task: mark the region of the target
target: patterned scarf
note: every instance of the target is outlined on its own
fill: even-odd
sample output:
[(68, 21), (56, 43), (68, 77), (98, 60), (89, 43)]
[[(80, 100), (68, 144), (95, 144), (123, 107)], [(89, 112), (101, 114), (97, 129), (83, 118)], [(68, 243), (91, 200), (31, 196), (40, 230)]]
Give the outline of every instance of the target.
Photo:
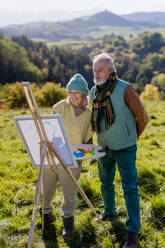
[(97, 132), (101, 132), (101, 120), (104, 119), (105, 121), (105, 129), (108, 129), (110, 126), (114, 121), (114, 114), (112, 105), (110, 97), (116, 85), (118, 78), (116, 73), (114, 72), (110, 74), (109, 78), (104, 84), (99, 86), (97, 85), (96, 87), (95, 96), (93, 100), (92, 113), (92, 125), (93, 131)]

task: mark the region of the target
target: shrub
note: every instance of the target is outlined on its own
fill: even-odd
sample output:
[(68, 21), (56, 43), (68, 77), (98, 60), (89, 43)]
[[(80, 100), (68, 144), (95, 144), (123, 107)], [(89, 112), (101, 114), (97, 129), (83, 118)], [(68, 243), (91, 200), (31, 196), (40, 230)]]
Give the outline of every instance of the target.
[(8, 98), (9, 100), (10, 108), (21, 107), (26, 107), (27, 105), (25, 97), (22, 86), (21, 84), (17, 82), (18, 83), (16, 83), (13, 85), (9, 86), (10, 90), (10, 94)]
[[(23, 88), (21, 82), (17, 82), (12, 84), (7, 84), (1, 87), (1, 92), (0, 96), (1, 104), (9, 106), (7, 107), (9, 108), (14, 108), (27, 107), (27, 104)], [(31, 84), (32, 89), (34, 92), (38, 90), (38, 86), (34, 84)]]
[(165, 83), (164, 85), (165, 79), (165, 74), (163, 73), (159, 73), (161, 74), (158, 74), (152, 78), (151, 84), (157, 87), (158, 87), (160, 94), (160, 98), (161, 100), (165, 100)]
[(42, 88), (40, 91), (36, 92), (35, 96), (37, 101), (38, 105), (43, 106), (52, 106), (59, 101), (65, 98), (66, 98), (66, 91), (64, 87), (60, 87), (62, 86), (60, 84), (56, 84), (51, 82), (47, 82)]
[[(66, 98), (66, 91), (64, 87), (60, 87), (62, 85), (49, 82), (45, 83), (40, 90), (39, 86), (33, 83), (31, 86), (34, 95), (37, 103), (40, 106), (47, 106), (45, 107), (52, 106), (59, 101), (64, 98)], [(17, 82), (12, 84), (7, 84), (1, 87), (0, 96), (0, 103), (3, 108), (6, 106), (11, 109), (14, 108), (24, 108), (28, 106), (27, 103), (24, 92), (21, 82)]]
[(140, 97), (142, 100), (146, 100), (150, 101), (155, 100), (159, 100), (159, 94), (158, 89), (157, 87), (150, 84), (147, 84), (145, 87), (144, 93), (143, 91), (140, 96)]

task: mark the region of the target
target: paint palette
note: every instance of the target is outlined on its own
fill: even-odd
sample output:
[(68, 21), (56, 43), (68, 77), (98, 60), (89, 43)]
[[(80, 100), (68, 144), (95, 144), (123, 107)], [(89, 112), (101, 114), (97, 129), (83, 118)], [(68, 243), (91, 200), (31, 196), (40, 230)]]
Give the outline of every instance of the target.
[(99, 158), (105, 155), (105, 152), (100, 152), (98, 151), (102, 149), (102, 147), (101, 146), (89, 144), (82, 144), (78, 145), (70, 145), (72, 146), (73, 154), (76, 160), (85, 160), (90, 159)]

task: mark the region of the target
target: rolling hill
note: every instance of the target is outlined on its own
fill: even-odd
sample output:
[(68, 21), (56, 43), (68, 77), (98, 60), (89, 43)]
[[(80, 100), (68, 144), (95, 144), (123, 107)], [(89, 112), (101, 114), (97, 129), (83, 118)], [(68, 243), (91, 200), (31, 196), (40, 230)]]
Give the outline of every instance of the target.
[(142, 20), (134, 18), (134, 20), (128, 20), (128, 17), (125, 16), (123, 17), (106, 10), (87, 17), (77, 18), (72, 20), (56, 22), (45, 22), (47, 21), (29, 23), (20, 25), (12, 25), (6, 26), (0, 29), (0, 32), (4, 33), (4, 35), (10, 36), (21, 35), (25, 35), (29, 38), (33, 38), (42, 39), (50, 41), (58, 41), (64, 39), (79, 40), (92, 39), (92, 32), (100, 31), (102, 27), (121, 27), (119, 28), (125, 27), (138, 28), (142, 27), (151, 28), (158, 28), (163, 27), (163, 24), (157, 23), (152, 21), (142, 19)]
[(123, 18), (130, 21), (145, 21), (158, 24), (164, 26), (165, 26), (165, 12), (135, 12), (133, 13), (122, 15)]

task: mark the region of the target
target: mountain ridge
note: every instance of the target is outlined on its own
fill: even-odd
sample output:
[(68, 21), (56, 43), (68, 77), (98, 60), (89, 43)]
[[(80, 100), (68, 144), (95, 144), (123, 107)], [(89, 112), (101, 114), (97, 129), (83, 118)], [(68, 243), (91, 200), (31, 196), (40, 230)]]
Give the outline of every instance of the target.
[[(86, 16), (72, 19), (73, 20), (67, 20), (55, 22), (51, 22), (43, 21), (29, 23), (25, 24), (15, 25), (9, 25), (0, 29), (1, 32), (8, 36), (21, 35), (25, 35), (30, 38), (45, 39), (51, 41), (59, 40), (64, 39), (74, 39), (79, 40), (84, 39), (90, 39), (90, 33), (99, 30), (103, 26), (127, 27), (131, 27), (136, 28), (141, 27), (156, 28), (165, 27), (165, 19), (164, 20), (164, 27), (162, 24), (153, 22), (148, 20), (141, 20), (135, 21), (135, 16), (128, 16), (123, 17), (113, 13), (107, 10), (94, 14), (90, 16)], [(134, 20), (127, 20), (130, 18), (134, 18)], [(165, 18), (165, 14), (164, 17)]]
[(165, 12), (155, 11), (153, 12), (135, 12), (128, 14), (126, 14), (122, 15), (122, 17), (130, 21), (147, 21), (160, 24), (163, 25), (165, 25)]

